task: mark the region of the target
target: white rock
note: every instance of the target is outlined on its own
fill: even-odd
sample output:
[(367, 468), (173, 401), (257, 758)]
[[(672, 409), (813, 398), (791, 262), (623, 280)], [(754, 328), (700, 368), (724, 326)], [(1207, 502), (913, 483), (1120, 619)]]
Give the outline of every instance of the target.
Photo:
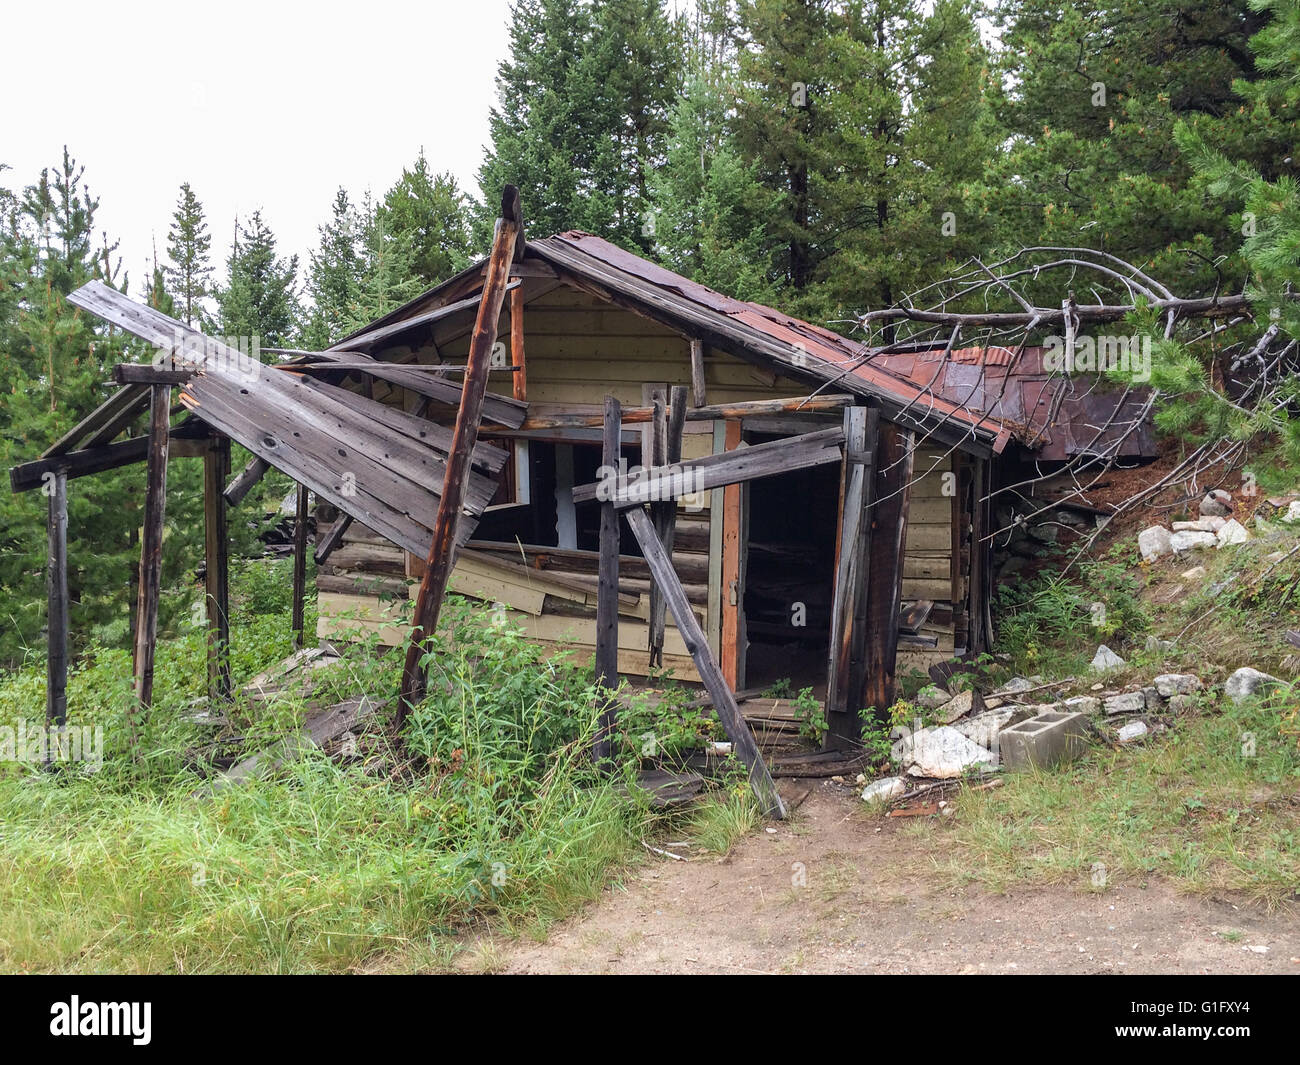
[(1077, 696), (1065, 700), (1063, 706), (1066, 711), (1074, 713), (1094, 714), (1100, 712), (1102, 705), (1101, 700), (1093, 696)]
[(1250, 535), (1247, 529), (1234, 519), (1225, 523), (1223, 527), (1217, 533), (1218, 546), (1221, 547), (1243, 543), (1250, 539)]
[(1110, 649), (1102, 643), (1098, 649), (1091, 663), (1091, 668), (1095, 671), (1105, 671), (1122, 667), (1126, 664), (1124, 659)]
[(1180, 555), (1198, 549), (1212, 548), (1217, 546), (1217, 538), (1215, 534), (1206, 532), (1185, 531), (1172, 534), (1170, 543), (1174, 553)]
[(1275, 688), (1281, 683), (1279, 679), (1250, 667), (1242, 667), (1234, 672), (1227, 680), (1224, 690), (1226, 695), (1235, 703), (1239, 703), (1256, 694), (1265, 694)]
[(1174, 646), (1174, 641), (1161, 640), (1153, 635), (1148, 635), (1145, 642), (1145, 650), (1149, 652), (1165, 653), (1173, 650)]
[(985, 712), (955, 723), (953, 727), (972, 742), (990, 751), (997, 749), (997, 736), (1016, 717), (1026, 718), (1034, 715), (1027, 712), (1028, 708), (1006, 707)]
[(1280, 520), (1286, 523), (1291, 523), (1300, 522), (1300, 499), (1289, 503), (1286, 512), (1282, 515)]
[(1129, 692), (1109, 697), (1105, 701), (1105, 710), (1108, 715), (1124, 713), (1143, 712), (1146, 708), (1146, 702), (1144, 694), (1140, 692)]
[(865, 788), (862, 794), (863, 801), (870, 803), (884, 803), (902, 797), (906, 790), (905, 782), (899, 777), (891, 777), (876, 781)]
[(1179, 575), (1181, 579), (1194, 580), (1199, 580), (1204, 579), (1207, 575), (1207, 571), (1204, 566), (1199, 565), (1190, 568)]
[(910, 775), (942, 779), (959, 777), (968, 768), (983, 764), (995, 765), (996, 758), (990, 751), (976, 744), (954, 728), (946, 726), (923, 729), (901, 741), (901, 763)]
[(1141, 721), (1135, 721), (1122, 726), (1118, 731), (1118, 735), (1120, 742), (1127, 743), (1146, 735), (1149, 731), (1146, 724)]
[(969, 689), (959, 693), (941, 706), (935, 710), (935, 718), (942, 724), (950, 724), (971, 711), (974, 705), (974, 691)]
[(1138, 538), (1138, 545), (1143, 561), (1152, 561), (1172, 552), (1171, 533), (1162, 526), (1152, 526), (1140, 531)]
[(951, 699), (951, 694), (936, 685), (931, 684), (924, 687), (918, 691), (916, 698), (916, 704), (925, 709), (933, 710), (943, 705)]
[(1158, 675), (1153, 678), (1153, 684), (1159, 694), (1166, 699), (1175, 695), (1186, 694), (1199, 690), (1202, 686), (1200, 681), (1196, 676), (1187, 674), (1170, 673)]
[(1016, 694), (1032, 688), (1035, 686), (1034, 682), (1024, 677), (1016, 676), (1011, 679), (993, 694), (1002, 695)]
[(1207, 516), (1194, 521), (1174, 521), (1171, 526), (1174, 532), (1183, 531), (1201, 531), (1217, 533), (1226, 523), (1226, 519), (1219, 516)]
[(1202, 500), (1198, 508), (1202, 516), (1228, 516), (1231, 512), (1231, 495), (1222, 489), (1215, 489), (1208, 493)]

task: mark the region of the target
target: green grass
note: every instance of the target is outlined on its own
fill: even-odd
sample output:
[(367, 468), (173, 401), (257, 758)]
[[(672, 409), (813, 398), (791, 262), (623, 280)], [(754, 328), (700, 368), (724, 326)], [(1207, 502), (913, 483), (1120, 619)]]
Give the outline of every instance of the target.
[[(979, 792), (964, 789), (955, 798), (955, 817), (922, 830), (936, 846), (936, 870), (955, 884), (974, 883), (1001, 892), (1017, 884), (1067, 883), (1092, 891), (1160, 876), (1199, 894), (1229, 891), (1272, 905), (1293, 898), (1300, 881), (1300, 811), (1292, 800), (1300, 775), (1300, 753), (1288, 728), (1286, 707), (1255, 702), (1238, 706), (1207, 695), (1199, 711), (1178, 716), (1170, 730), (1134, 747), (1115, 750), (1097, 746), (1087, 758), (1053, 771), (1006, 774), (1002, 788)], [(1100, 884), (1093, 881), (1098, 862), (1105, 875)]]
[[(546, 662), (535, 646), (454, 599), (446, 609), (452, 632), (435, 647), (430, 696), (412, 717), (408, 739), (414, 762), (385, 757), (386, 721), (379, 718), (362, 741), (366, 757), (345, 766), (314, 751), (273, 778), (202, 798), (206, 731), (189, 717), (204, 701), (202, 630), (180, 634), (160, 647), (156, 704), (133, 757), (128, 722), (131, 663), (126, 653), (99, 649), (88, 655), (70, 677), (70, 723), (104, 727), (105, 762), (98, 774), (6, 763), (0, 771), (0, 970), (55, 972), (287, 972), (438, 968), (450, 963), (466, 930), (490, 927), (509, 935), (525, 929), (535, 935), (595, 895), (640, 851), (639, 841), (657, 828), (654, 815), (593, 772), (586, 754), (599, 711), (589, 671), (565, 662)], [(233, 628), (237, 684), (290, 653), (285, 616), (242, 612)], [(396, 692), (401, 655), (372, 651), (323, 677), (323, 695)], [(267, 707), (237, 703), (228, 710), (232, 730), (248, 737), (251, 751), (302, 720), (303, 699), (290, 697)], [(35, 663), (0, 680), (0, 724), (39, 724), (44, 700), (43, 670)]]

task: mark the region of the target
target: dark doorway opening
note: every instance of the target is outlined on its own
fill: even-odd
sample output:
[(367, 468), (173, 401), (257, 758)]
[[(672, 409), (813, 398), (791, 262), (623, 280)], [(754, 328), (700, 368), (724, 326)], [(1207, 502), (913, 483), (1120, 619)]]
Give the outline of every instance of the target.
[[(744, 600), (745, 622), (749, 644), (746, 659), (746, 688), (764, 690), (788, 680), (791, 694), (810, 686), (819, 698), (824, 697), (829, 646), (841, 469), (837, 463), (756, 480), (748, 484), (748, 534)], [(768, 438), (755, 437), (752, 444)]]

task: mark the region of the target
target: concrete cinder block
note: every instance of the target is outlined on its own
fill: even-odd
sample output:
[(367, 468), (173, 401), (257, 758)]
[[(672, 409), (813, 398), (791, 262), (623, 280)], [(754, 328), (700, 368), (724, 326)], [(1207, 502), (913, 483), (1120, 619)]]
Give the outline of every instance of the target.
[(1084, 714), (1059, 711), (1048, 711), (1005, 729), (999, 734), (999, 747), (1002, 764), (1009, 769), (1043, 768), (1076, 758), (1088, 748), (1087, 720)]

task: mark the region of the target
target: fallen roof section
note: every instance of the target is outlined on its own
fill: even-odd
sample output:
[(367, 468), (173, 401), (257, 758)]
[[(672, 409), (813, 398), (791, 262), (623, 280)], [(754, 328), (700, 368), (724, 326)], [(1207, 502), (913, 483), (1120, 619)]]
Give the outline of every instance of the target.
[[(166, 355), (166, 365), (193, 370), (193, 375), (182, 388), (179, 400), (191, 413), (358, 520), (415, 554), (427, 555), (445, 472), (450, 430), (346, 390), (260, 362), (94, 280), (69, 296), (70, 302), (154, 345)], [(500, 471), (509, 455), (488, 443), (476, 446), (456, 538), (459, 544), (468, 539), (497, 487), (492, 475)]]

